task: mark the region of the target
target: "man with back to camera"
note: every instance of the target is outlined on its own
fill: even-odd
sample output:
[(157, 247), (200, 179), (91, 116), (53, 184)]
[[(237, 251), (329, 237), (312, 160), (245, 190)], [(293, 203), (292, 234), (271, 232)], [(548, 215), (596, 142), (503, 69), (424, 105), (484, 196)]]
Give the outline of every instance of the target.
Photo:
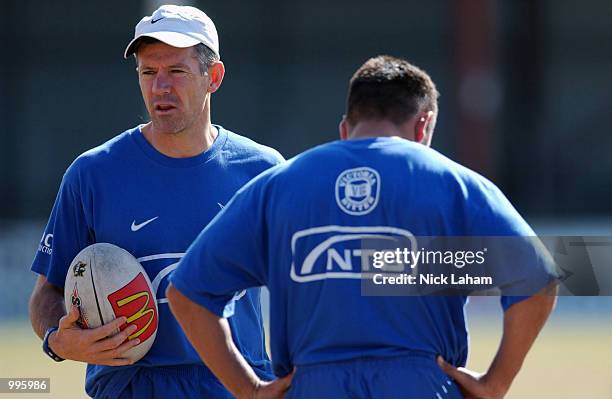
[[(493, 183), (429, 148), (436, 120), (438, 92), (427, 73), (401, 59), (381, 56), (369, 60), (357, 70), (350, 82), (347, 113), (340, 125), (340, 141), (321, 145), (261, 174), (240, 190), (221, 213), (201, 232), (173, 275), (167, 293), (172, 311), (203, 360), (237, 398), (249, 398), (271, 385), (292, 383), (286, 398), (463, 398), (503, 398), (525, 357), (553, 307), (554, 295), (505, 296), (500, 299), (504, 310), (504, 336), (489, 370), (481, 376), (460, 367), (466, 364), (468, 344), (464, 315), (465, 296), (362, 296), (360, 268), (345, 270), (325, 260), (323, 249), (332, 248), (341, 254), (360, 249), (361, 237), (405, 230), (416, 236), (532, 236), (536, 235)], [(271, 350), (275, 374), (281, 378), (272, 383), (261, 382), (231, 343), (227, 321), (223, 318), (235, 290), (265, 285), (270, 289)], [(546, 260), (538, 257), (533, 269), (546, 275)], [(278, 391), (264, 397), (284, 397)], [(555, 292), (549, 285), (541, 293)], [(241, 230), (230, 230), (238, 224)]]
[[(164, 295), (169, 276), (195, 237), (241, 186), (259, 173), (283, 161), (279, 153), (210, 122), (210, 96), (219, 89), (224, 76), (224, 64), (220, 61), (218, 37), (215, 26), (205, 13), (194, 7), (164, 5), (137, 23), (134, 38), (125, 49), (125, 57), (135, 54), (140, 90), (151, 119), (149, 123), (132, 128), (78, 157), (65, 173), (57, 198), (32, 268), (39, 276), (30, 301), (30, 317), (34, 330), (44, 341), (44, 351), (57, 361), (68, 359), (87, 363), (86, 392), (94, 398), (160, 398), (181, 397), (232, 398), (229, 393), (203, 364), (171, 313)], [(132, 253), (144, 267), (156, 292), (159, 311), (159, 327), (155, 342), (146, 356), (134, 364), (121, 356), (125, 351), (138, 344), (138, 339), (125, 340), (135, 330), (133, 325), (112, 337), (108, 335), (126, 321), (121, 317), (99, 328), (84, 330), (78, 327), (79, 309), (73, 306), (66, 313), (63, 294), (65, 276), (72, 259), (81, 249), (95, 242), (113, 243)], [(237, 294), (235, 314), (230, 320), (234, 340), (249, 364), (262, 379), (271, 379), (272, 375), (264, 344), (259, 288)]]

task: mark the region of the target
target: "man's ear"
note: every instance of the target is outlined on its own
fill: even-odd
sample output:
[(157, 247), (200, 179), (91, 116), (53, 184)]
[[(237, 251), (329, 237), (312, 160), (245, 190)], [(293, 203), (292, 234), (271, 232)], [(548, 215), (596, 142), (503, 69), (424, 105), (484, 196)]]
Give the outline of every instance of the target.
[(225, 71), (224, 65), (222, 61), (217, 61), (208, 67), (208, 73), (210, 77), (210, 82), (208, 90), (209, 93), (213, 93), (217, 91), (220, 87), (224, 77)]
[(340, 139), (343, 140), (347, 140), (348, 138), (349, 132), (348, 123), (346, 119), (346, 115), (343, 115), (342, 119), (339, 125), (339, 131)]
[(415, 141), (422, 144), (429, 146), (431, 142), (431, 137), (428, 131), (428, 129), (433, 120), (434, 115), (433, 111), (428, 111), (428, 112), (420, 114), (415, 124), (415, 129), (414, 133)]

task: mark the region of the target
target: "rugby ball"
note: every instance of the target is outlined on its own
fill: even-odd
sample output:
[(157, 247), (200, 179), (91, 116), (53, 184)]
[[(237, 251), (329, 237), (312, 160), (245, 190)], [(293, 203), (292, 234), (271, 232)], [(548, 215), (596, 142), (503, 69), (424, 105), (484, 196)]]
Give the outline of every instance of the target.
[(67, 309), (72, 304), (79, 308), (80, 316), (78, 323), (81, 328), (97, 328), (121, 316), (127, 317), (127, 322), (112, 335), (131, 325), (137, 325), (137, 330), (128, 337), (129, 340), (139, 338), (141, 343), (124, 353), (123, 357), (136, 361), (142, 358), (152, 346), (158, 329), (158, 309), (151, 283), (143, 267), (129, 252), (115, 245), (107, 243), (96, 243), (85, 248), (75, 256), (68, 270), (65, 282), (64, 293)]

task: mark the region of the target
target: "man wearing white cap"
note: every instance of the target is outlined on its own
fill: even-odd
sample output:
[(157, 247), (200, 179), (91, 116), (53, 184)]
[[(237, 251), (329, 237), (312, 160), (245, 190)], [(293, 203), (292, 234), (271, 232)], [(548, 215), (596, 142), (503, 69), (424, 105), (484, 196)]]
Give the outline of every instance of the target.
[[(140, 88), (152, 121), (128, 130), (78, 157), (66, 171), (32, 268), (39, 276), (30, 301), (30, 316), (34, 330), (42, 338), (44, 351), (57, 362), (67, 359), (88, 363), (85, 389), (94, 398), (158, 398), (183, 397), (228, 398), (232, 397), (204, 365), (169, 310), (165, 293), (169, 277), (193, 240), (239, 188), (259, 173), (283, 161), (279, 153), (210, 122), (210, 95), (220, 88), (225, 70), (219, 56), (219, 42), (215, 26), (209, 17), (197, 8), (165, 5), (141, 20), (136, 26), (134, 39), (126, 46), (125, 57), (135, 54)], [(130, 326), (112, 338), (107, 337), (125, 321), (122, 317), (96, 329), (83, 330), (78, 326), (79, 310), (75, 307), (64, 310), (63, 287), (68, 266), (76, 254), (85, 247), (96, 242), (108, 242), (128, 250), (141, 262), (153, 284), (159, 309), (159, 327), (155, 343), (145, 357), (133, 364), (122, 356), (125, 351), (138, 344), (138, 340), (125, 340), (133, 331)], [(263, 380), (271, 379), (270, 365), (265, 350), (258, 289), (237, 293), (233, 299), (234, 315), (230, 320), (234, 341), (245, 358)]]

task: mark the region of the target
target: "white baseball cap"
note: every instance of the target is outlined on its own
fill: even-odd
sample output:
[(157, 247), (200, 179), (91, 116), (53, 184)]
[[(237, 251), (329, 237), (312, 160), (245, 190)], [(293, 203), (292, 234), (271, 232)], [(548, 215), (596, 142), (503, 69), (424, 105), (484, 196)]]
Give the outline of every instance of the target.
[(154, 38), (174, 47), (183, 48), (190, 47), (201, 43), (205, 45), (213, 51), (219, 56), (219, 44), (218, 35), (214, 23), (203, 11), (191, 6), (163, 5), (156, 10), (152, 15), (143, 17), (140, 22), (136, 25), (134, 38), (127, 46), (123, 57), (127, 58), (135, 52), (135, 44), (142, 36)]

